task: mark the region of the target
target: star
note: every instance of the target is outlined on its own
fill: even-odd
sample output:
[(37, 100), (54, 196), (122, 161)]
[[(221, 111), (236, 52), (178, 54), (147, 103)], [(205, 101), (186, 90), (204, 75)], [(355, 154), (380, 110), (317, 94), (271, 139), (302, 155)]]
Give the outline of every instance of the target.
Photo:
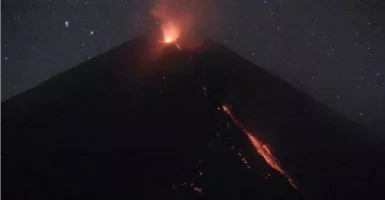
[(67, 19), (64, 23), (66, 28), (68, 28), (70, 25), (70, 23)]

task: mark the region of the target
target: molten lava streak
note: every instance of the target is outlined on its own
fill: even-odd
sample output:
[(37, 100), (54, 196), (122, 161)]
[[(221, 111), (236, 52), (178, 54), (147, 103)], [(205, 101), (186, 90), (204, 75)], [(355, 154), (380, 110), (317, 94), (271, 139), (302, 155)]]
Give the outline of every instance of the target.
[(272, 154), (268, 148), (268, 147), (255, 137), (246, 129), (242, 123), (233, 116), (229, 108), (225, 105), (223, 105), (222, 108), (225, 113), (233, 120), (235, 124), (241, 128), (255, 148), (257, 152), (261, 155), (269, 166), (274, 169), (281, 173), (282, 175), (286, 177), (290, 184), (296, 189), (298, 189), (297, 187), (291, 179), (287, 174), (282, 168), (278, 161)]

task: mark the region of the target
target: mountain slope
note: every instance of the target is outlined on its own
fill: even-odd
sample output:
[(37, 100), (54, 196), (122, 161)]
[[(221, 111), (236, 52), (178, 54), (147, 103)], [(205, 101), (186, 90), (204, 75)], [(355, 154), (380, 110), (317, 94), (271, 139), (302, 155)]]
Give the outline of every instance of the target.
[[(208, 41), (198, 50), (180, 50), (172, 46), (164, 47), (151, 42), (144, 37), (139, 37), (57, 76), (26, 92), (3, 103), (2, 117), (3, 145), (3, 184), (4, 198), (25, 198), (29, 199), (54, 198), (133, 198), (137, 199), (160, 198), (194, 199), (198, 198), (217, 199), (300, 199), (304, 197), (310, 199), (332, 198), (337, 199), (380, 194), (379, 186), (374, 183), (384, 177), (380, 167), (385, 165), (379, 143), (357, 125), (334, 114), (327, 108), (283, 81), (240, 57), (224, 47)], [(284, 173), (272, 168), (244, 131), (249, 132), (269, 149)], [(231, 109), (232, 117), (225, 112), (223, 105)], [(160, 56), (154, 56), (160, 48)], [(296, 186), (290, 183), (291, 178)]]

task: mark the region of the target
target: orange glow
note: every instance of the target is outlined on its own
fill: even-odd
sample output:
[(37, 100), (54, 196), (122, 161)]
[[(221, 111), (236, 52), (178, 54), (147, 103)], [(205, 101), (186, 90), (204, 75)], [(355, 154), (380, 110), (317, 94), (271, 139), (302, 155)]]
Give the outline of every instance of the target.
[(194, 49), (201, 46), (213, 28), (214, 24), (213, 18), (215, 13), (212, 6), (217, 6), (209, 1), (192, 1), (170, 0), (153, 0), (152, 7), (150, 13), (154, 19), (154, 23), (157, 27), (155, 28), (161, 32), (156, 36), (158, 41), (163, 44), (175, 44), (178, 49)]
[(274, 157), (269, 149), (266, 144), (264, 144), (254, 136), (244, 127), (242, 123), (235, 118), (232, 114), (229, 108), (225, 105), (222, 105), (222, 110), (233, 120), (235, 124), (241, 128), (248, 138), (258, 153), (259, 154), (263, 157), (267, 164), (272, 168), (276, 170), (286, 177), (290, 184), (296, 189), (298, 189), (297, 187), (291, 179), (283, 169), (277, 159)]
[(245, 132), (245, 135), (246, 134), (253, 145), (258, 152), (270, 166), (271, 167), (276, 170), (280, 172), (282, 174), (284, 174), (284, 172), (277, 160), (274, 157), (271, 153), (269, 149), (261, 142), (254, 137), (248, 132)]
[(163, 24), (162, 23), (161, 28), (163, 36), (163, 42), (167, 44), (171, 43), (176, 42), (177, 39), (179, 39), (181, 31), (179, 27), (175, 24), (177, 23), (167, 22)]

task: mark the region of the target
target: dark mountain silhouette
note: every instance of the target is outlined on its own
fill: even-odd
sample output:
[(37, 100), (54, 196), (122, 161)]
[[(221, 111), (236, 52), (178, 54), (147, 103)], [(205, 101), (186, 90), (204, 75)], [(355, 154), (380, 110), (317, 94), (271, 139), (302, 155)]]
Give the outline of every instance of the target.
[[(209, 41), (196, 50), (179, 50), (171, 45), (162, 51), (162, 55), (154, 58), (152, 54), (156, 44), (143, 37), (138, 37), (108, 52), (54, 77), (34, 88), (7, 101), (2, 104), (2, 190), (4, 199), (163, 199), (356, 199), (381, 199), (384, 174), (384, 157), (383, 144), (357, 125), (335, 114), (326, 107), (277, 77), (247, 61), (225, 47)], [(282, 167), (298, 188), (294, 188), (286, 177), (268, 165), (243, 132), (244, 127), (268, 146)], [(231, 108), (233, 115), (245, 126), (240, 128), (221, 108), (224, 104)]]

